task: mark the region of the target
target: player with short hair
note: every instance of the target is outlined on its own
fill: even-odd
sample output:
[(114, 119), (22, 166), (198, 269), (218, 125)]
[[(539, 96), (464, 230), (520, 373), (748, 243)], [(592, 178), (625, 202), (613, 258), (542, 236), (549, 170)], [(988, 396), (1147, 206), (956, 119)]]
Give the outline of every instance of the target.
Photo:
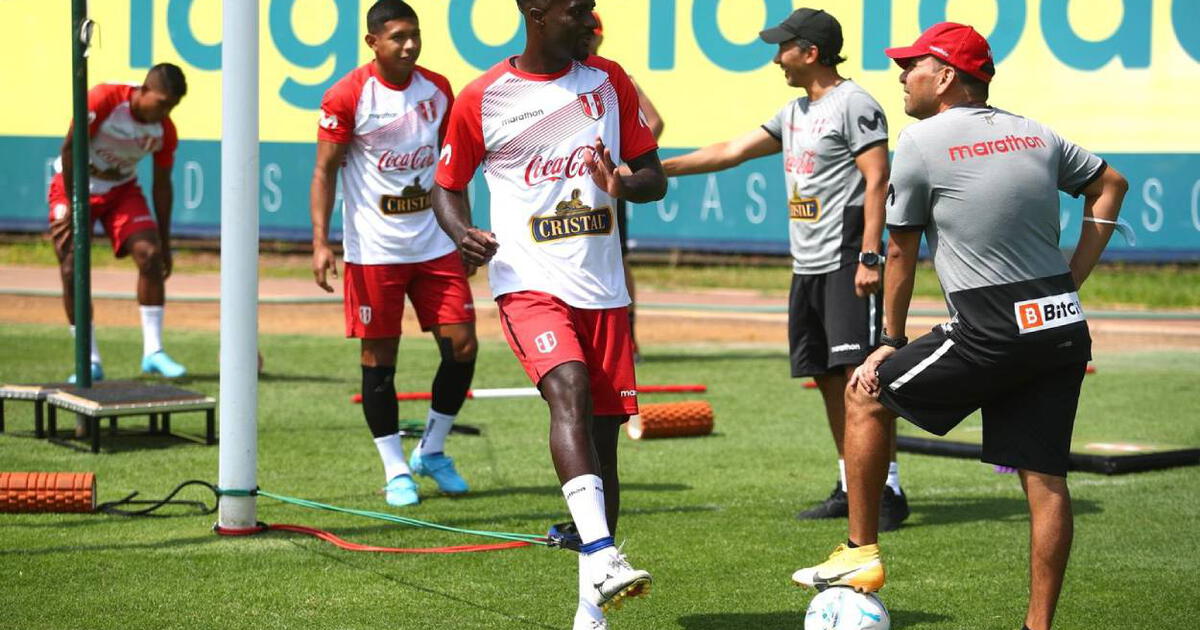
[[(613, 542), (620, 502), (617, 462), (619, 427), (638, 409), (625, 286), (614, 214), (615, 199), (650, 202), (665, 195), (666, 185), (653, 136), (639, 112), (636, 90), (623, 69), (612, 61), (588, 54), (595, 26), (592, 0), (518, 0), (528, 35), (523, 53), (503, 60), (465, 88), (454, 106), (438, 169), (434, 202), (439, 221), (471, 264), (489, 263), (489, 280), (508, 343), (550, 406), (550, 451), (566, 502), (581, 538), (580, 597), (574, 628), (607, 628), (601, 612), (625, 598), (643, 594), (651, 581), (650, 573), (633, 568)], [(473, 227), (464, 189), (481, 163), (491, 192), (492, 233)], [(623, 162), (629, 174), (618, 173), (614, 158)]]
[[(987, 41), (968, 25), (941, 22), (924, 32), (913, 45), (885, 51), (901, 66), (906, 113), (920, 120), (900, 133), (887, 199), (887, 223), (891, 234), (885, 283), (885, 335), (881, 345), (856, 371), (849, 386), (846, 437), (850, 527), (848, 544), (839, 546), (825, 563), (794, 572), (794, 582), (820, 588), (839, 584), (870, 592), (884, 586), (885, 574), (877, 542), (876, 510), (885, 472), (888, 436), (885, 427), (899, 415), (930, 432), (943, 435), (974, 411), (983, 408), (983, 461), (1018, 469), (1031, 512), (1030, 600), (1025, 621), (1026, 630), (1049, 630), (1067, 562), (1073, 530), (1070, 498), (1066, 482), (1072, 427), (1092, 341), (1077, 292), (1096, 264), (1112, 233), (1128, 185), (1123, 177), (1097, 156), (1069, 142), (1041, 123), (987, 105), (988, 84), (996, 72)], [(924, 233), (953, 318), (910, 344), (904, 335), (920, 240)], [(1059, 191), (1084, 197), (1084, 225), (1069, 265), (1060, 249)]]
[[(881, 325), (880, 293), (881, 245), (888, 166), (887, 125), (882, 106), (854, 81), (842, 77), (838, 69), (843, 38), (839, 22), (826, 11), (801, 7), (775, 27), (760, 32), (762, 41), (779, 46), (774, 62), (783, 69), (788, 86), (805, 89), (806, 95), (789, 102), (763, 126), (730, 141), (721, 142), (663, 162), (669, 176), (704, 173), (727, 169), (751, 159), (782, 152), (789, 207), (789, 230), (793, 269), (788, 314), (791, 373), (794, 378), (813, 376), (821, 393), (838, 456), (839, 478), (828, 499), (796, 515), (800, 520), (845, 517), (847, 513), (844, 451), (845, 389), (852, 372), (876, 346)], [(894, 445), (880, 517), (883, 531), (895, 530), (910, 515), (906, 495), (901, 489)]]
[[(360, 338), (363, 412), (384, 466), (387, 504), (400, 507), (420, 501), (413, 473), (432, 477), (443, 494), (463, 494), (469, 487), (444, 451), (445, 440), (464, 402), (473, 377), (477, 347), (473, 301), (463, 261), (433, 215), (430, 198), (438, 150), (446, 129), (446, 119), (454, 97), (447, 79), (417, 64), (422, 45), (417, 13), (403, 0), (379, 0), (368, 10), (366, 42), (375, 58), (342, 78), (324, 94), (319, 121), (316, 164), (311, 183), (310, 206), (313, 229), (313, 272), (317, 285), (332, 293), (327, 275), (337, 276), (335, 257), (328, 243), (329, 222), (335, 199), (335, 177), (341, 168), (343, 198), (344, 296), (346, 336)], [(422, 330), (432, 332), (442, 358), (432, 385), (432, 399), (422, 440), (406, 462), (401, 443), (394, 378), (406, 294), (411, 301)]]
[[(179, 138), (169, 115), (187, 93), (186, 79), (180, 67), (163, 62), (150, 69), (141, 85), (101, 84), (88, 91), (89, 189), (92, 220), (101, 222), (117, 257), (131, 256), (138, 269), (137, 296), (142, 323), (143, 341), (142, 372), (176, 378), (184, 375), (187, 370), (164, 353), (162, 341), (166, 278), (171, 275), (173, 264), (170, 243), (170, 223), (173, 198), (171, 171)], [(75, 331), (72, 200), (73, 188), (73, 121), (62, 146), (48, 194), (50, 231), (60, 266), (65, 311)], [(152, 197), (155, 211), (152, 217), (137, 179), (136, 165), (144, 156), (153, 155)], [(90, 369), (94, 382), (105, 378), (95, 333), (91, 337)]]

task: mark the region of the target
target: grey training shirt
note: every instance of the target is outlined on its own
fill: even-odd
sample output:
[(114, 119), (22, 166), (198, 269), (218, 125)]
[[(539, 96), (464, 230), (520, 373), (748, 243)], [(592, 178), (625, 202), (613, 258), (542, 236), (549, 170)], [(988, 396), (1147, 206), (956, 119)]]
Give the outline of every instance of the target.
[(831, 272), (856, 261), (862, 242), (865, 183), (854, 159), (870, 146), (887, 140), (887, 124), (882, 108), (869, 94), (853, 81), (847, 80), (827, 91), (818, 101), (811, 102), (807, 96), (789, 102), (762, 128), (782, 143), (785, 176), (790, 218), (790, 242), (794, 274), (821, 274)]
[(889, 231), (923, 229), (955, 323), (951, 337), (963, 337), (981, 347), (1001, 342), (1029, 342), (1055, 339), (1072, 330), (1088, 328), (1060, 246), (1059, 190), (1076, 195), (1103, 172), (1104, 162), (1093, 154), (1069, 142), (1038, 122), (993, 107), (956, 107), (910, 126), (900, 134), (893, 160), (886, 208)]

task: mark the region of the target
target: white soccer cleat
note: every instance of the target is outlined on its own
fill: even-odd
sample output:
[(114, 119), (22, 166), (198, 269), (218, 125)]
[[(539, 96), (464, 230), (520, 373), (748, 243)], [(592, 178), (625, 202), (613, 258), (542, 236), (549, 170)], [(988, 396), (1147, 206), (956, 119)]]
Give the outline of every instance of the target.
[(635, 569), (630, 565), (626, 557), (619, 550), (615, 550), (606, 558), (596, 558), (598, 566), (593, 568), (594, 580), (588, 594), (589, 601), (606, 612), (614, 608), (620, 608), (624, 599), (643, 596), (648, 593), (652, 582), (652, 577), (647, 571)]

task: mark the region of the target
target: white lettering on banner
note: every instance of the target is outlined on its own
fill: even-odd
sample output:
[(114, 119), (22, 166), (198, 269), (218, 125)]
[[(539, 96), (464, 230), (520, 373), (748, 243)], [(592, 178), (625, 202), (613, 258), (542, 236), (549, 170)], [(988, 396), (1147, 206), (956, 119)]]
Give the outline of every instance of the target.
[(282, 208), (283, 198), (282, 192), (278, 184), (282, 176), (282, 171), (280, 166), (275, 163), (268, 163), (264, 169), (263, 178), (263, 184), (270, 196), (264, 194), (262, 199), (263, 209), (271, 213), (276, 213)]
[(1193, 227), (1198, 231), (1200, 231), (1200, 180), (1197, 180), (1192, 187), (1191, 196), (1191, 216)]
[(718, 221), (723, 221), (723, 212), (720, 199), (719, 187), (717, 178), (715, 174), (709, 174), (706, 181), (706, 186), (701, 208), (701, 221), (707, 221), (710, 212), (715, 211), (716, 215)]
[(56, 172), (54, 167), (57, 157), (51, 157), (45, 159), (44, 180), (44, 190), (47, 194), (48, 192), (50, 184)]
[(1149, 178), (1142, 187), (1142, 194), (1144, 203), (1156, 214), (1157, 218), (1152, 221), (1149, 217), (1149, 211), (1143, 210), (1142, 216), (1142, 224), (1149, 232), (1157, 232), (1162, 228), (1164, 219), (1164, 213), (1161, 204), (1161, 200), (1163, 192), (1163, 185), (1159, 179), (1155, 178)]
[(766, 178), (762, 173), (754, 172), (747, 177), (746, 186), (746, 193), (754, 203), (745, 206), (747, 220), (751, 223), (756, 225), (761, 223), (765, 220), (767, 212), (767, 206), (765, 198), (761, 195), (761, 190), (765, 190), (766, 186)]
[(1063, 326), (1084, 321), (1085, 317), (1076, 292), (1071, 292), (1014, 303), (1014, 311), (1019, 334), (1026, 334)]
[(679, 206), (676, 201), (671, 201), (668, 205), (665, 201), (666, 198), (671, 197), (670, 193), (678, 188), (678, 182), (676, 178), (668, 178), (668, 194), (662, 199), (655, 202), (658, 214), (661, 220), (666, 223), (672, 223), (678, 214)]
[(198, 162), (190, 160), (183, 165), (183, 205), (186, 210), (194, 210), (198, 208), (202, 205), (204, 196), (203, 193), (204, 181), (203, 168)]

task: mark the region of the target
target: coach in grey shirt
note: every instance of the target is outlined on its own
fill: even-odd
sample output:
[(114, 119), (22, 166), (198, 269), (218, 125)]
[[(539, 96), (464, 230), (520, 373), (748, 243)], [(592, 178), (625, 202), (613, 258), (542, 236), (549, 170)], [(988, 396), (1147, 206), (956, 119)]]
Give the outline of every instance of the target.
[[(882, 323), (880, 287), (884, 200), (888, 171), (886, 118), (879, 103), (856, 83), (841, 76), (837, 70), (843, 39), (837, 19), (826, 12), (802, 7), (777, 26), (759, 34), (766, 43), (779, 45), (775, 59), (790, 86), (804, 89), (806, 95), (788, 102), (766, 123), (743, 136), (663, 161), (668, 176), (720, 171), (750, 159), (782, 152), (788, 202), (790, 247), (793, 260), (793, 274), (789, 299), (789, 340), (792, 377), (813, 377), (822, 392), (827, 418), (839, 457), (840, 479), (827, 499), (796, 515), (801, 519), (846, 517), (847, 509), (843, 455), (844, 393), (850, 375), (877, 345)], [(893, 455), (880, 510), (880, 526), (885, 531), (897, 528), (909, 513)]]
[[(920, 120), (900, 133), (887, 198), (887, 219), (890, 235), (885, 287), (885, 333), (882, 344), (852, 376), (847, 399), (846, 455), (850, 514), (850, 539), (823, 564), (796, 571), (794, 581), (817, 587), (843, 584), (873, 592), (885, 581), (875, 521), (888, 446), (887, 424), (900, 415), (927, 431), (943, 435), (978, 408), (983, 410), (982, 460), (1018, 469), (1031, 510), (1031, 586), (1025, 627), (1030, 630), (1050, 629), (1071, 545), (1073, 522), (1066, 479), (1072, 427), (1092, 340), (1077, 291), (1092, 270), (1111, 235), (1127, 186), (1124, 178), (1095, 155), (1067, 141), (1043, 124), (987, 105), (989, 83), (995, 71), (987, 41), (969, 26), (946, 22), (930, 28), (911, 46), (886, 51), (902, 68), (906, 113)], [(924, 233), (953, 317), (909, 345), (904, 332), (918, 248)], [(1059, 191), (1084, 197), (1084, 226), (1069, 265), (1060, 251)]]

